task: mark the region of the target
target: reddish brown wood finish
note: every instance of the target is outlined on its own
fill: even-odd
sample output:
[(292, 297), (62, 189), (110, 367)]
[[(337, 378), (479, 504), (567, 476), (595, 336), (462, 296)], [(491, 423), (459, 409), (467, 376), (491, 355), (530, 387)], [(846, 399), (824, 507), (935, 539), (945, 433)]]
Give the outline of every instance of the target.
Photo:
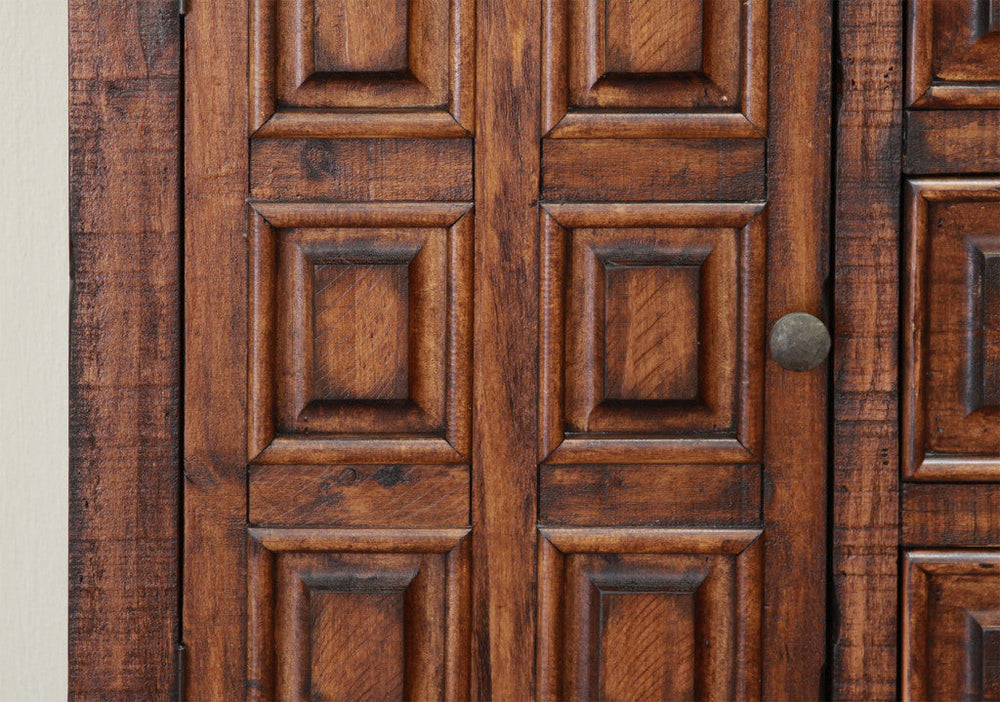
[[(191, 700), (245, 696), (509, 698), (688, 696), (731, 699), (819, 698), (824, 651), (825, 372), (794, 376), (765, 361), (761, 333), (786, 310), (822, 312), (828, 190), (830, 8), (824, 2), (618, 1), (553, 0), (524, 8), (509, 2), (257, 0), (244, 4), (192, 2), (187, 20), (186, 111), (185, 637)], [(995, 0), (892, 0), (838, 4), (843, 84), (837, 107), (836, 302), (831, 576), (838, 627), (831, 642), (829, 697), (890, 700), (896, 696), (896, 562), (902, 560), (902, 697), (998, 696), (998, 547), (995, 403), (993, 252), (995, 229), (998, 6)], [(180, 37), (171, 4), (72, 1), (74, 340), (72, 376), (71, 698), (167, 698), (175, 693), (179, 369), (177, 172)], [(905, 460), (899, 498), (896, 347), (903, 75), (908, 93), (906, 173), (913, 178), (906, 267), (910, 313), (929, 300), (928, 314), (907, 315), (911, 384), (936, 390), (908, 401), (902, 431), (932, 461)], [(546, 332), (545, 322), (569, 314), (592, 322), (565, 334)], [(358, 288), (379, 271), (380, 315), (366, 338), (374, 300)], [(973, 322), (951, 329), (946, 307), (967, 305)], [(728, 306), (718, 287), (735, 286), (754, 304)], [(978, 246), (964, 278), (958, 243)], [(904, 18), (910, 30), (905, 72), (899, 66)], [(323, 339), (354, 340), (351, 360)], [(324, 298), (340, 279), (355, 298)], [(570, 266), (574, 242), (595, 254)], [(709, 425), (690, 405), (709, 397)], [(693, 233), (708, 234), (712, 252), (700, 251)], [(713, 342), (730, 330), (736, 351)]]
[[(180, 407), (181, 329), (179, 156), (180, 152), (180, 27), (173, 0), (112, 1), (71, 0), (69, 4), (70, 38), (70, 233), (71, 292), (69, 518), (69, 698), (75, 700), (112, 699), (172, 699), (176, 696), (175, 646), (179, 641), (179, 591)], [(32, 470), (32, 466), (5, 466), (5, 470)]]
[(897, 700), (897, 561), (899, 530), (898, 315), (899, 277), (900, 180), (902, 142), (903, 0), (887, 0), (874, 3), (842, 2), (838, 4), (839, 47), (841, 74), (836, 99), (835, 228), (833, 389), (832, 542), (832, 601), (838, 624), (831, 639), (830, 696), (837, 700)]

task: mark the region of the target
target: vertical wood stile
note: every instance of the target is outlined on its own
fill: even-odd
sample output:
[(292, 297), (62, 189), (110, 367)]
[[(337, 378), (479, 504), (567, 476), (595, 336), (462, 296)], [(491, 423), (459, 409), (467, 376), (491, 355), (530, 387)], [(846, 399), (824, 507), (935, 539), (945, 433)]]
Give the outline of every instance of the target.
[(832, 583), (837, 629), (832, 640), (831, 699), (896, 700), (897, 546), (899, 518), (898, 437), (898, 326), (900, 187), (902, 136), (902, 0), (886, 0), (875, 3), (840, 2), (838, 20), (842, 77), (836, 116), (835, 267), (834, 417), (832, 491)]
[[(769, 358), (766, 369), (765, 456), (765, 587), (763, 700), (821, 699), (825, 647), (827, 474), (826, 365), (806, 374), (785, 371)], [(807, 312), (825, 319), (823, 286), (828, 274), (830, 103), (832, 4), (822, 1), (774, 0), (771, 4), (770, 33), (770, 90), (768, 167), (769, 231), (767, 277), (768, 327), (786, 313)]]
[(540, 67), (541, 5), (540, 1), (480, 0), (477, 10), (475, 197), (476, 205), (473, 438), (474, 614), (473, 619), (474, 699), (512, 700), (534, 698), (535, 583), (537, 500), (537, 436), (538, 210), (540, 158)]
[(185, 526), (183, 634), (188, 656), (187, 691), (190, 700), (236, 699), (245, 695), (246, 653), (246, 603), (247, 325), (247, 268), (248, 116), (247, 53), (248, 2), (193, 2), (186, 20), (185, 49), (185, 345), (184, 510)]

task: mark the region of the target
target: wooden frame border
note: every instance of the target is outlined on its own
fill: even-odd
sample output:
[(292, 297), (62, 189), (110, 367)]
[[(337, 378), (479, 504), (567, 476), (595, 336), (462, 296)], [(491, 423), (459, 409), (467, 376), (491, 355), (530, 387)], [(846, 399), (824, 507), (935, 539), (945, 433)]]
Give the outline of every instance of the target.
[[(70, 698), (108, 697), (162, 699), (175, 697), (179, 610), (181, 245), (180, 98), (182, 28), (175, 0), (70, 0), (71, 352), (70, 361)], [(876, 13), (865, 3), (839, 3), (839, 50), (844, 72), (836, 125), (836, 339), (834, 367), (833, 590), (841, 625), (833, 643), (831, 691), (837, 698), (895, 698), (898, 496), (895, 344), (888, 343), (871, 307), (896, 306), (902, 99), (902, 0), (881, 0)], [(882, 115), (876, 122), (862, 119), (862, 110)]]
[(180, 120), (181, 26), (177, 0), (69, 0), (70, 210), (71, 279), (70, 354), (70, 464), (69, 699), (173, 699), (177, 698), (176, 649), (179, 633), (181, 284)]
[(834, 326), (831, 471), (830, 610), (837, 619), (828, 640), (829, 697), (836, 700), (897, 700), (897, 624), (899, 509), (898, 339), (899, 243), (901, 208), (903, 101), (903, 24), (905, 0), (877, 0), (872, 3), (841, 0), (836, 4), (838, 33), (835, 45), (842, 73), (835, 88), (834, 233)]

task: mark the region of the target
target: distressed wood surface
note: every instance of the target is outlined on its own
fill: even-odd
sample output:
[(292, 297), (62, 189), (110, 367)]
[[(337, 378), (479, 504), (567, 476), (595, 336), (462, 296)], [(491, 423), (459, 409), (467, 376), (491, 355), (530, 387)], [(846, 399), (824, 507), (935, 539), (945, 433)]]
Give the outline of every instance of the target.
[(70, 0), (70, 244), (71, 248), (70, 463), (69, 699), (166, 700), (175, 696), (175, 649), (179, 632), (178, 568), (180, 311), (179, 90), (180, 33), (174, 0), (125, 1)]
[[(765, 491), (764, 638), (763, 699), (814, 699), (822, 696), (826, 619), (827, 441), (827, 363), (807, 373), (787, 372), (770, 359), (766, 368), (764, 425)], [(768, 163), (768, 195), (767, 318), (769, 328), (786, 313), (807, 312), (825, 320), (823, 285), (829, 273), (830, 194), (831, 8), (826, 2), (777, 1), (771, 3)]]
[(834, 382), (833, 540), (832, 551), (834, 604), (839, 623), (832, 641), (831, 697), (843, 700), (888, 700), (896, 698), (896, 629), (898, 490), (898, 430), (897, 363), (900, 191), (902, 132), (902, 1), (886, 0), (878, 3), (842, 2), (839, 7), (841, 73), (836, 116), (836, 220)]

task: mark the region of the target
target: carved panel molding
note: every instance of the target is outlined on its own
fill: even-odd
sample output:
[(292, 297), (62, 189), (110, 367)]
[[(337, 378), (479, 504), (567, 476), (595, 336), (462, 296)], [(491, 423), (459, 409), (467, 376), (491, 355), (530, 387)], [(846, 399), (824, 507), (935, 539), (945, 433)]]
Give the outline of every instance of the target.
[(543, 60), (543, 126), (552, 137), (568, 136), (581, 137), (621, 136), (623, 127), (632, 136), (762, 136), (766, 131), (767, 37), (767, 1), (757, 0), (545, 0)]
[(908, 6), (910, 31), (908, 49), (907, 105), (916, 108), (1000, 108), (1000, 4), (995, 0), (909, 0)]
[(468, 674), (470, 583), (468, 530), (295, 530), (251, 529), (249, 537), (249, 584), (248, 687), (251, 699), (459, 699), (468, 697)]
[(927, 180), (910, 181), (907, 188), (906, 257), (906, 283), (903, 310), (904, 347), (902, 444), (904, 473), (911, 478), (932, 480), (994, 480), (1000, 478), (1000, 280), (1000, 180)]
[(252, 19), (251, 85), (252, 109), (251, 132), (258, 136), (386, 136), (388, 130), (415, 136), (462, 136), (472, 131), (473, 115), (474, 10), (472, 0), (254, 0)]
[(924, 700), (1000, 700), (1000, 551), (918, 551), (906, 553), (904, 563), (902, 679), (902, 698), (908, 702)]
[(543, 213), (541, 422), (542, 458), (554, 463), (661, 462), (753, 462), (760, 454), (763, 321), (764, 218), (760, 204), (632, 204), (628, 205), (547, 205)]
[(256, 202), (252, 252), (250, 457), (259, 463), (416, 462), (464, 462), (469, 443), (469, 402), (472, 215), (465, 204), (291, 204)]
[(539, 541), (539, 700), (585, 699), (630, 700), (663, 699), (756, 700), (760, 698), (760, 645), (762, 544), (757, 530), (583, 529), (545, 529)]

